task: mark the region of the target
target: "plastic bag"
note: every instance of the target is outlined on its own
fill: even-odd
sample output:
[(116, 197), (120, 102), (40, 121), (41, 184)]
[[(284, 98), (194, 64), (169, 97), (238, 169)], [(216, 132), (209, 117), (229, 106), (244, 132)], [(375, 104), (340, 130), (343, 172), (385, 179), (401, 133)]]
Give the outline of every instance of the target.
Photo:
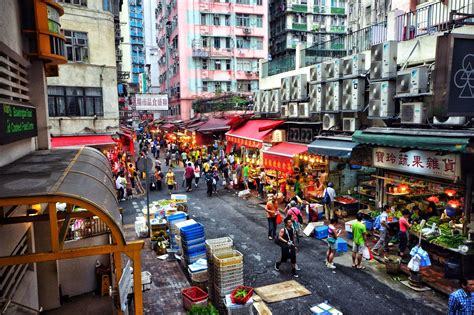
[(364, 246), (363, 253), (363, 255), (362, 253), (364, 259), (368, 260), (372, 260), (373, 258), (372, 252), (370, 248), (368, 246)]
[(409, 269), (415, 272), (418, 272), (420, 270), (420, 266), (421, 258), (418, 254), (414, 256), (413, 256), (409, 262), (407, 266)]
[(277, 225), (282, 223), (283, 220), (281, 215), (279, 212), (276, 217), (276, 223)]

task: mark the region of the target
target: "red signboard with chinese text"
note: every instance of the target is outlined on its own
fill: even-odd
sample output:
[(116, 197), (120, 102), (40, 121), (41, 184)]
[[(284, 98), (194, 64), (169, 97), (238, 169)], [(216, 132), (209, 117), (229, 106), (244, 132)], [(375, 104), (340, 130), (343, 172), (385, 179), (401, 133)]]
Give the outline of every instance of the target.
[(433, 177), (455, 180), (461, 176), (461, 162), (460, 155), (456, 154), (444, 154), (442, 155), (434, 151), (411, 150), (405, 152), (400, 149), (392, 148), (384, 148), (381, 147), (373, 149), (373, 163), (375, 167), (400, 171), (408, 173), (418, 174)]

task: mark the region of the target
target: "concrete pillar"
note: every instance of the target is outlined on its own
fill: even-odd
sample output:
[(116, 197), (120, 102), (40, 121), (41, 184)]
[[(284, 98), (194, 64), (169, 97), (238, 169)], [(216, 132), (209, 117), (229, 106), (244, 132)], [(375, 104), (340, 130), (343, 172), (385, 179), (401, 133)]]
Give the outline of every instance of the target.
[[(58, 266), (57, 261), (52, 261), (48, 262), (36, 263), (37, 274), (39, 305), (45, 310), (52, 310), (60, 307), (59, 281)], [(41, 252), (44, 251), (51, 251), (51, 246), (49, 220), (44, 222), (38, 222), (34, 223), (35, 246), (37, 251)]]
[(47, 86), (44, 68), (44, 63), (41, 61), (32, 61), (29, 71), (30, 91), (30, 101), (36, 108), (38, 132), (37, 141), (38, 149), (50, 149), (50, 137), (48, 124), (49, 118), (47, 96)]
[(296, 47), (295, 54), (295, 70), (300, 69), (298, 68), (304, 67), (305, 60), (305, 52), (304, 47), (306, 46), (302, 43), (298, 43)]

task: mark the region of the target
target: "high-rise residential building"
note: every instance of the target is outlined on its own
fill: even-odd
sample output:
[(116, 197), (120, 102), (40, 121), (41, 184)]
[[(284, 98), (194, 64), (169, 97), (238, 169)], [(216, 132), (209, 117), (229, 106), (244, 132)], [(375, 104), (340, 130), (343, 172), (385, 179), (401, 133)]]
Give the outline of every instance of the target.
[(159, 90), (159, 74), (158, 59), (157, 30), (156, 10), (159, 1), (153, 0), (144, 0), (143, 4), (144, 10), (144, 41), (145, 46), (144, 53), (145, 57), (146, 89), (142, 92), (151, 93), (157, 93)]
[(111, 135), (118, 130), (118, 108), (117, 85), (116, 54), (115, 43), (114, 8), (118, 9), (118, 0), (87, 0), (79, 0), (75, 1), (63, 0), (61, 4), (64, 8), (64, 14), (60, 20), (64, 36), (66, 40), (65, 49), (68, 63), (60, 66), (58, 76), (48, 78), (48, 105), (50, 121), (50, 132), (53, 137), (77, 135), (77, 136), (103, 134)]
[(250, 96), (253, 91), (258, 89), (258, 74), (259, 60), (268, 57), (267, 43), (268, 39), (268, 0), (223, 0), (217, 1), (191, 0), (187, 1), (165, 0), (159, 0), (157, 8), (157, 17), (158, 29), (157, 36), (159, 52), (159, 81), (160, 91), (168, 94), (170, 98), (170, 109), (167, 115), (178, 116), (185, 120), (190, 118), (192, 114), (192, 102), (198, 98), (210, 97), (227, 93), (237, 93)]
[(130, 94), (141, 92), (144, 86), (143, 82), (145, 70), (144, 41), (144, 27), (143, 18), (144, 20), (143, 4), (143, 0), (131, 0), (124, 2), (120, 15), (122, 43), (121, 47), (122, 55), (122, 71), (129, 74), (127, 79), (124, 80)]
[(346, 13), (347, 15), (346, 0), (270, 0), (269, 8), (270, 32), (270, 36), (269, 51), (272, 59), (288, 55), (293, 54), (298, 44), (302, 44), (307, 47), (311, 46), (315, 44), (328, 41), (347, 32)]

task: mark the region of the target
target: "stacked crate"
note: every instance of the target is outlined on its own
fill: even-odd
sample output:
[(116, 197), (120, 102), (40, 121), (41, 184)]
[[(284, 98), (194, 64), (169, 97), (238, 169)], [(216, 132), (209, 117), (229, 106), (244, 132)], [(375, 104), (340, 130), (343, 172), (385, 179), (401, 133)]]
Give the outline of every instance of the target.
[(206, 258), (206, 251), (204, 226), (198, 222), (194, 224), (185, 226), (180, 229), (180, 233), (182, 250), (183, 257), (185, 261), (188, 265), (193, 263), (202, 258)]
[(182, 212), (175, 212), (177, 213), (166, 216), (166, 219), (168, 223), (169, 229), (170, 245), (170, 249), (175, 251), (178, 250), (178, 245), (176, 241), (176, 236), (179, 235), (179, 228), (175, 225), (178, 223), (186, 221), (186, 213)]
[[(208, 266), (208, 290), (209, 296), (216, 305), (217, 300), (214, 295), (214, 289), (213, 291), (214, 281), (214, 271), (213, 256), (215, 253), (232, 252), (233, 248), (233, 242), (232, 238), (228, 237), (222, 237), (224, 238), (210, 239), (206, 241), (206, 251)], [(216, 297), (219, 298), (219, 296)]]

